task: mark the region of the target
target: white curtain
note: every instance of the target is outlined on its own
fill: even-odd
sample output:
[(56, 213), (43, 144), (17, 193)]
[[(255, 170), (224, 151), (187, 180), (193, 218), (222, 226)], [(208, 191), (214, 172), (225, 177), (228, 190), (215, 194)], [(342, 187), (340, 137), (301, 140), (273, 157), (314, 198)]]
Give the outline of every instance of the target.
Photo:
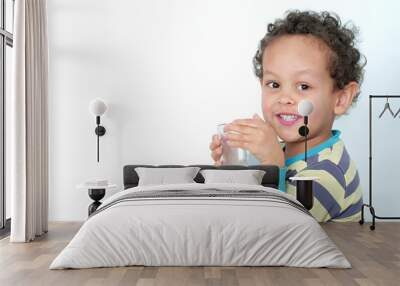
[(10, 102), (9, 123), (10, 129), (6, 136), (10, 136), (10, 154), (9, 158), (11, 198), (11, 229), (10, 242), (26, 242), (30, 241), (46, 232), (48, 228), (48, 114), (47, 110), (48, 84), (48, 61), (46, 0), (16, 0), (15, 5), (13, 58), (14, 62), (12, 90)]

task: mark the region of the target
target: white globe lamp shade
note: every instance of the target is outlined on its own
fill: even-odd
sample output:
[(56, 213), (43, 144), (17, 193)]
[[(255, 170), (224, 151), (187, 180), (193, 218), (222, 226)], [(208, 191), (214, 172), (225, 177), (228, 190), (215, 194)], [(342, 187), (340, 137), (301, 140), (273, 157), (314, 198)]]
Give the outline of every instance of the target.
[(97, 98), (97, 99), (92, 100), (89, 105), (89, 111), (95, 116), (100, 116), (104, 114), (106, 112), (107, 108), (106, 104), (100, 99)]
[(309, 100), (303, 99), (305, 100), (301, 100), (298, 105), (298, 110), (299, 114), (303, 116), (308, 116), (311, 112), (312, 114), (313, 109), (313, 105)]

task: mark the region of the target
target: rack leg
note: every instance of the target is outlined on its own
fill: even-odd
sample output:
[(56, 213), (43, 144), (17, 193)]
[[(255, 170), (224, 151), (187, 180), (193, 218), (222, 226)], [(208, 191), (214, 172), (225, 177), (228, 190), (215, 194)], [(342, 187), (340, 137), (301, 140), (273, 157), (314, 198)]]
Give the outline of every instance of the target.
[(374, 208), (372, 206), (368, 207), (370, 208), (370, 212), (372, 216), (372, 225), (370, 227), (371, 230), (375, 230), (375, 217), (376, 217)]
[(359, 222), (360, 225), (363, 225), (364, 223), (364, 207), (368, 207), (372, 216), (372, 225), (370, 225), (370, 229), (373, 230), (375, 230), (375, 222), (376, 216), (375, 211), (373, 207), (367, 204), (363, 204), (361, 210), (361, 218)]

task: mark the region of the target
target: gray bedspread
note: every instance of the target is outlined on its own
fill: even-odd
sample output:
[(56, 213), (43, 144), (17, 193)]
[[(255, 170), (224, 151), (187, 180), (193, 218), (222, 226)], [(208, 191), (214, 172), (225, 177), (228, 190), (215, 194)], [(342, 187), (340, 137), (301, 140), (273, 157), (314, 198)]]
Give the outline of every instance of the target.
[(327, 235), (316, 220), (291, 196), (275, 189), (261, 186), (230, 184), (192, 184), (163, 185), (137, 187), (120, 192), (105, 200), (98, 210), (85, 222), (72, 240), (50, 265), (50, 269), (104, 267), (135, 265), (158, 266), (279, 266), (349, 268), (350, 264), (334, 243)]

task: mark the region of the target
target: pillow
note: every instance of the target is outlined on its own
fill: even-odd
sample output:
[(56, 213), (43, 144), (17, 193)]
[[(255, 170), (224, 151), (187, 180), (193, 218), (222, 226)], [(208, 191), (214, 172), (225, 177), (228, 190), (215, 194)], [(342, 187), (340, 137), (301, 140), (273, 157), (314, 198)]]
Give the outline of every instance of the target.
[(187, 167), (165, 168), (156, 168), (136, 167), (135, 170), (138, 175), (139, 179), (138, 186), (151, 185), (175, 184), (186, 183), (196, 183), (194, 180), (201, 167)]
[(257, 185), (261, 185), (264, 176), (266, 172), (262, 170), (223, 170), (208, 169), (200, 171), (200, 172), (204, 178), (206, 183), (233, 183), (244, 184)]

